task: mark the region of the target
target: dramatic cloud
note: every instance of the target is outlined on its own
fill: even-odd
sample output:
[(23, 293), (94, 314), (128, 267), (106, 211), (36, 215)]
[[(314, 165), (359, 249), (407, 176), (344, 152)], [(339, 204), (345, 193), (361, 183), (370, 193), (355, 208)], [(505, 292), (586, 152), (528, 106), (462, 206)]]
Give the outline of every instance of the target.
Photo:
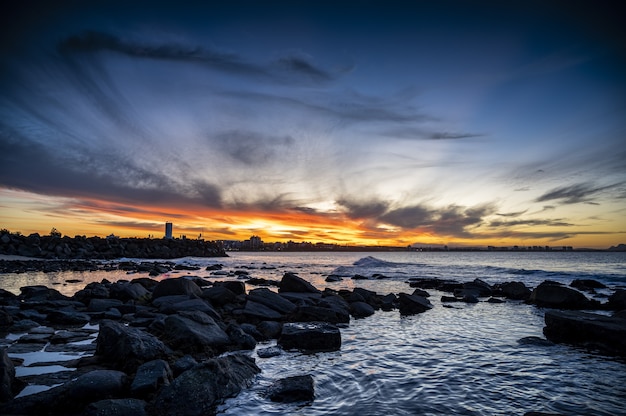
[(273, 137), (265, 136), (255, 132), (240, 130), (232, 130), (216, 135), (217, 145), (229, 156), (236, 161), (252, 166), (263, 165), (270, 163), (280, 163), (279, 158), (287, 156), (295, 141), (291, 136), (277, 137)]
[(604, 186), (597, 186), (591, 183), (580, 183), (578, 184), (555, 188), (549, 191), (537, 198), (534, 202), (559, 201), (563, 204), (589, 203), (593, 203), (590, 197), (595, 196), (622, 184), (615, 184)]

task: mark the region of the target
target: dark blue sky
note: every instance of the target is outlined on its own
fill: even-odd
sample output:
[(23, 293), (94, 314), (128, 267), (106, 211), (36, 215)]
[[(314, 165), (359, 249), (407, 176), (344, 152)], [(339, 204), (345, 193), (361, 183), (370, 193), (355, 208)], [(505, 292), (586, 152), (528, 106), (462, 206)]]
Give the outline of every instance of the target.
[[(7, 227), (44, 231), (47, 223), (65, 221), (92, 232), (156, 230), (164, 218), (176, 217), (182, 229), (212, 229), (216, 239), (258, 232), (268, 237), (363, 241), (528, 243), (603, 246), (622, 241), (625, 233), (626, 162), (625, 138), (626, 60), (624, 28), (615, 2), (392, 2), (186, 2), (110, 2), (25, 2), (3, 17), (0, 81), (0, 214)], [(305, 228), (299, 215), (318, 225)]]

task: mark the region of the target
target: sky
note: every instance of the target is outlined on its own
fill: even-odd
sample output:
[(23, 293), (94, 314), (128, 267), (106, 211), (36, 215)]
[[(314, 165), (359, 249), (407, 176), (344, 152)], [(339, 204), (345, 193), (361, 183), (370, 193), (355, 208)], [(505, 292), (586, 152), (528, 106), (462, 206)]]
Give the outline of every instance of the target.
[(243, 1), (213, 2), (105, 1), (24, 2), (3, 16), (0, 49), (0, 227), (14, 232), (47, 234), (53, 227), (66, 235), (164, 236), (164, 222), (174, 223), (174, 235), (219, 240), (242, 240), (258, 234), (265, 241), (305, 241), (344, 244), (398, 245), (421, 244), (521, 246), (540, 245), (604, 248), (626, 242), (626, 42), (626, 33), (615, 1), (440, 1), (436, 2), (352, 1)]

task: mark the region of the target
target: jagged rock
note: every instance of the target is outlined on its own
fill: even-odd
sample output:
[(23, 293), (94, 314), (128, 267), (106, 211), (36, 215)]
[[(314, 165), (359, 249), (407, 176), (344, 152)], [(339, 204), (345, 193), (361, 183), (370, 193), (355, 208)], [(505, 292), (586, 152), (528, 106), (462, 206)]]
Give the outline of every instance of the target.
[(34, 285), (32, 286), (26, 286), (20, 288), (20, 292), (19, 298), (24, 301), (40, 301), (63, 300), (70, 300), (70, 298), (61, 294), (60, 292), (55, 289), (48, 288), (42, 285)]
[(266, 320), (280, 320), (283, 318), (283, 314), (269, 307), (257, 302), (251, 300), (247, 300), (245, 306), (243, 310), (243, 315), (251, 319)]
[(104, 312), (111, 308), (119, 306), (123, 304), (121, 300), (115, 299), (107, 299), (93, 298), (89, 303), (87, 311), (92, 312)]
[(201, 416), (214, 414), (216, 406), (224, 399), (235, 395), (250, 383), (251, 379), (260, 371), (251, 357), (238, 354), (233, 354), (203, 362), (184, 372), (169, 385), (162, 388), (155, 400), (151, 413), (157, 416)]
[(146, 416), (146, 412), (145, 410), (147, 403), (143, 400), (132, 398), (124, 398), (120, 399), (108, 399), (95, 402), (88, 405), (84, 413), (84, 416)]
[(314, 398), (314, 381), (312, 375), (303, 375), (301, 376), (293, 376), (277, 380), (268, 388), (267, 395), (273, 402), (284, 402), (288, 403), (295, 402), (311, 402)]
[(570, 288), (548, 282), (543, 282), (533, 290), (529, 299), (529, 303), (542, 307), (546, 307), (562, 309), (584, 309), (590, 307), (590, 302), (582, 293)]
[(56, 310), (48, 313), (47, 317), (47, 321), (54, 324), (67, 325), (83, 325), (89, 323), (92, 318), (88, 315), (77, 311), (71, 310)]
[(100, 323), (100, 328), (96, 343), (96, 350), (95, 355), (99, 356), (107, 363), (116, 369), (132, 373), (142, 364), (149, 361), (157, 359), (166, 358), (169, 352), (164, 343), (154, 336), (139, 329), (125, 326), (110, 320), (105, 320)]
[(504, 283), (500, 286), (502, 293), (506, 298), (513, 300), (526, 300), (530, 298), (531, 292), (529, 288), (527, 288), (523, 282), (512, 281)]
[(194, 367), (198, 362), (190, 355), (186, 355), (175, 361), (171, 368), (173, 372), (174, 377), (177, 377), (184, 372)]
[(284, 274), (279, 286), (279, 292), (286, 292), (309, 293), (320, 293), (320, 291), (308, 282), (295, 274), (288, 272)]
[(8, 356), (6, 348), (0, 348), (0, 403), (10, 401), (19, 391), (19, 387), (22, 387), (17, 381), (15, 377), (15, 371), (14, 364)]
[(229, 281), (216, 282), (215, 285), (224, 287), (232, 292), (236, 295), (245, 295), (246, 292), (244, 283), (240, 281), (231, 281), (233, 280)]
[(202, 291), (199, 286), (189, 279), (183, 278), (168, 278), (170, 279), (165, 279), (159, 282), (152, 292), (152, 298), (156, 299), (163, 296), (180, 295), (184, 295), (197, 297), (201, 297)]
[(341, 335), (339, 329), (334, 325), (324, 322), (298, 322), (296, 323), (287, 323), (283, 325), (282, 332), (278, 340), (278, 344), (285, 349), (296, 349), (304, 352), (335, 351), (341, 349)]
[(131, 394), (135, 397), (139, 397), (146, 398), (157, 392), (160, 387), (169, 385), (173, 378), (172, 372), (167, 362), (160, 359), (144, 363), (138, 368), (134, 379), (130, 388)]
[(267, 320), (259, 323), (256, 327), (261, 334), (267, 339), (274, 339), (278, 338), (282, 331), (283, 324), (279, 322), (273, 321), (267, 321)]
[(230, 339), (232, 344), (234, 344), (238, 347), (237, 349), (251, 350), (255, 348), (256, 344), (255, 338), (247, 333), (239, 326), (234, 324), (230, 324), (226, 329), (226, 332)]
[(141, 301), (149, 299), (150, 293), (143, 285), (139, 283), (127, 282), (116, 282), (110, 285), (109, 291), (111, 298), (120, 300), (124, 302), (130, 300), (137, 301)]
[(599, 281), (592, 279), (574, 279), (570, 284), (570, 286), (575, 288), (581, 290), (589, 291), (595, 289), (603, 289), (608, 287)]
[(269, 358), (281, 355), (283, 350), (278, 346), (271, 346), (273, 347), (261, 348), (257, 350), (257, 355), (261, 358)]
[(626, 356), (626, 319), (578, 311), (563, 311), (547, 310), (545, 316), (546, 325), (543, 330), (545, 337), (551, 341), (558, 343), (568, 343), (596, 349), (608, 354), (622, 356)]
[(398, 296), (400, 313), (403, 315), (409, 315), (413, 314), (422, 313), (430, 309), (434, 306), (426, 298), (416, 295), (409, 295), (405, 293), (400, 293)]

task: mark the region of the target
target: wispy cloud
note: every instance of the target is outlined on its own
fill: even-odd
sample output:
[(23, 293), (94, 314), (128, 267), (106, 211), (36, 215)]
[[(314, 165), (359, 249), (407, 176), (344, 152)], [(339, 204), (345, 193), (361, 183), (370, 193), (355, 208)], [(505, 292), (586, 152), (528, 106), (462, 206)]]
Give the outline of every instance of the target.
[(589, 198), (598, 195), (605, 191), (609, 190), (622, 185), (620, 184), (614, 184), (602, 186), (598, 186), (591, 183), (580, 183), (572, 185), (555, 188), (545, 193), (536, 199), (535, 202), (558, 201), (562, 204), (591, 203), (595, 202)]

